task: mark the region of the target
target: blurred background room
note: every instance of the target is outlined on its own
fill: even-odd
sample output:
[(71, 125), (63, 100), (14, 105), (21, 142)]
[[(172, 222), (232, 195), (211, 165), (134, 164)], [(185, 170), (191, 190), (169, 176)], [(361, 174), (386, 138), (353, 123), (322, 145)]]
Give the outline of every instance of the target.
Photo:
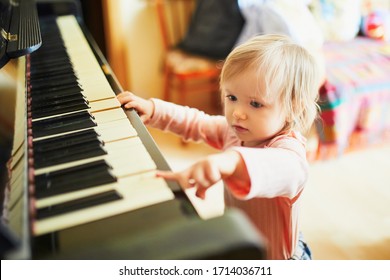
[[(313, 252), (314, 259), (342, 260), (347, 259), (390, 259), (390, 59), (390, 0), (237, 0), (241, 8), (240, 31), (247, 31), (246, 36), (259, 32), (280, 32), (287, 33), (304, 46), (316, 57), (322, 74), (322, 82), (319, 86), (321, 117), (308, 134), (308, 157), (310, 161), (310, 174), (302, 204), (302, 230)], [(122, 87), (145, 98), (161, 98), (200, 109), (212, 114), (222, 113), (218, 88), (218, 75), (224, 54), (192, 51), (190, 58), (186, 53), (172, 49), (188, 35), (192, 17), (199, 1), (193, 0), (80, 0), (84, 21), (105, 56)], [(12, 62), (0, 70), (0, 182), (3, 187), (7, 179), (6, 166), (12, 144), (16, 82), (16, 67)], [(191, 164), (197, 159), (217, 151), (200, 143), (184, 143), (176, 136), (149, 128), (152, 136), (173, 170), (180, 170)], [(223, 211), (222, 183), (210, 191), (206, 201), (197, 200), (192, 192), (187, 193), (204, 219), (220, 215)], [(234, 43), (246, 39), (238, 33)], [(246, 30), (250, 23), (260, 29)], [(253, 16), (254, 10), (258, 12), (263, 18)], [(181, 9), (179, 17), (174, 16)], [(274, 26), (267, 26), (272, 21)]]

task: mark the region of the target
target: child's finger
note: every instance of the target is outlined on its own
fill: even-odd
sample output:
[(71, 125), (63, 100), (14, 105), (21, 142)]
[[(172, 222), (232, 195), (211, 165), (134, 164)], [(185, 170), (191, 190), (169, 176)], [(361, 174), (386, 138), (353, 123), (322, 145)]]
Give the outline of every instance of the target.
[(133, 108), (137, 110), (140, 109), (136, 107), (139, 107), (137, 103), (135, 101), (131, 100), (130, 100), (126, 102), (125, 103), (124, 108), (127, 109)]
[(175, 181), (179, 183), (183, 188), (190, 188), (195, 186), (195, 180), (193, 179), (189, 179), (181, 173), (175, 173), (171, 171), (163, 171), (159, 170), (155, 173), (157, 177), (161, 177), (167, 180)]
[(149, 117), (145, 115), (141, 115), (140, 118), (143, 123), (146, 123), (144, 122), (148, 121)]
[(199, 186), (196, 191), (195, 195), (199, 198), (201, 199), (205, 199), (206, 193), (207, 188), (206, 188)]
[(161, 177), (168, 180), (176, 180), (177, 176), (171, 171), (165, 171), (157, 170), (156, 172), (156, 176), (159, 177)]

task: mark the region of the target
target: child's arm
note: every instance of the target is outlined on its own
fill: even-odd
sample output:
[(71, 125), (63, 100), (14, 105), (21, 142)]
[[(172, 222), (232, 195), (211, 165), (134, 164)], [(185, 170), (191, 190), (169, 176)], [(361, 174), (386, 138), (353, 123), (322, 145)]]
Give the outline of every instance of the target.
[(227, 128), (228, 128), (226, 120), (223, 116), (211, 116), (195, 108), (190, 108), (186, 106), (182, 106), (154, 98), (146, 100), (129, 92), (122, 92), (116, 96), (125, 109), (134, 108), (138, 113), (145, 124), (154, 128), (174, 133), (186, 140), (199, 141), (203, 141), (215, 148), (220, 149), (224, 147), (228, 131)]
[(230, 150), (217, 154), (211, 155), (197, 162), (187, 169), (180, 172), (158, 171), (157, 176), (162, 177), (168, 180), (175, 180), (184, 188), (196, 187), (196, 195), (204, 200), (207, 189), (222, 179), (226, 181), (231, 181), (238, 185), (242, 186), (242, 190), (247, 193), (250, 190), (246, 190), (250, 184), (250, 179), (243, 160), (241, 156), (237, 151)]
[(234, 182), (226, 182), (231, 193), (238, 198), (243, 199), (250, 199), (256, 197), (270, 198), (279, 197), (283, 197), (294, 198), (302, 189), (308, 177), (308, 164), (306, 158), (306, 152), (304, 146), (293, 138), (279, 140), (271, 145), (273, 146), (266, 148), (254, 149), (242, 147), (233, 147), (232, 149), (239, 152), (246, 166), (248, 175), (250, 179), (250, 185), (246, 194), (242, 192), (242, 186), (238, 185)]
[(185, 141), (202, 141), (217, 149), (223, 149), (226, 145), (226, 141), (230, 140), (233, 133), (229, 128), (225, 117), (220, 115), (209, 115), (202, 111), (195, 108), (191, 108), (187, 106), (183, 106), (157, 99), (151, 99), (155, 106), (155, 110), (152, 117), (148, 123), (149, 126), (162, 130), (171, 132), (182, 137)]
[(305, 149), (301, 144), (294, 140), (289, 139), (275, 143), (272, 148), (257, 148), (235, 147), (220, 154), (212, 155), (199, 161), (186, 170), (179, 172), (158, 172), (157, 175), (163, 177), (168, 180), (176, 180), (183, 188), (196, 187), (197, 191), (196, 193), (200, 198), (204, 198), (206, 190), (211, 186), (220, 180), (223, 179), (230, 192), (236, 197), (244, 200), (256, 197), (272, 198), (280, 196), (292, 198), (296, 196), (301, 190), (307, 178), (307, 173), (308, 165), (305, 156)]
[(134, 108), (138, 113), (141, 119), (144, 123), (146, 123), (150, 120), (153, 115), (154, 111), (154, 104), (151, 100), (147, 100), (137, 96), (130, 92), (126, 91), (117, 95), (117, 98), (123, 107), (127, 109)]

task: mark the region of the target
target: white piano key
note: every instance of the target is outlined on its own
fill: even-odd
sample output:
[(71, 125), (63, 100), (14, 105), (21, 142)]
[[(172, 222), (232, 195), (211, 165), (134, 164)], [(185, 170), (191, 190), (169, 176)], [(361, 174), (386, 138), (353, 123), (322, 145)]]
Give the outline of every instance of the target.
[[(70, 57), (80, 84), (84, 90), (83, 93), (90, 102), (103, 99), (115, 97), (115, 95), (102, 70), (82, 32), (76, 20), (73, 16), (65, 16), (57, 18), (57, 23), (61, 32), (66, 47)], [(74, 44), (74, 42), (78, 42), (78, 44)]]
[(96, 131), (99, 135), (100, 133), (100, 138), (106, 143), (110, 142), (124, 139), (137, 136), (137, 132), (131, 124), (129, 120), (127, 118), (125, 119), (116, 120), (108, 123), (97, 124), (99, 125), (93, 129)]
[[(114, 189), (123, 196), (123, 199), (95, 206), (82, 209), (40, 220), (36, 220), (33, 224), (33, 232), (36, 236), (97, 220), (123, 213), (166, 201), (174, 199), (174, 195), (163, 179), (155, 177), (154, 173), (149, 173), (148, 176), (133, 176), (120, 179), (117, 183), (100, 189), (90, 190), (82, 194), (87, 196), (106, 191), (110, 189)], [(45, 203), (37, 204), (37, 206), (44, 207)], [(57, 200), (59, 203), (61, 200)]]

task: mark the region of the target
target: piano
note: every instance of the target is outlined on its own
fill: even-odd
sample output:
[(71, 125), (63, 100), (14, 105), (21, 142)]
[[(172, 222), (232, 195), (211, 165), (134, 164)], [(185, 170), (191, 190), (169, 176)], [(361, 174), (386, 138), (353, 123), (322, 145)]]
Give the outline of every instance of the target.
[[(185, 193), (178, 184), (155, 177), (156, 169), (166, 170), (170, 168), (151, 136), (134, 110), (124, 110), (115, 97), (122, 89), (110, 67), (79, 15), (77, 1), (38, 1), (37, 11), (42, 44), (17, 58), (17, 83), (14, 138), (8, 169), (9, 178), (5, 190), (4, 210), (0, 230), (2, 259), (195, 259), (265, 259), (264, 241), (244, 215), (237, 210), (227, 210), (222, 216), (206, 220), (201, 219)], [(55, 7), (58, 3), (62, 4), (61, 9)]]

